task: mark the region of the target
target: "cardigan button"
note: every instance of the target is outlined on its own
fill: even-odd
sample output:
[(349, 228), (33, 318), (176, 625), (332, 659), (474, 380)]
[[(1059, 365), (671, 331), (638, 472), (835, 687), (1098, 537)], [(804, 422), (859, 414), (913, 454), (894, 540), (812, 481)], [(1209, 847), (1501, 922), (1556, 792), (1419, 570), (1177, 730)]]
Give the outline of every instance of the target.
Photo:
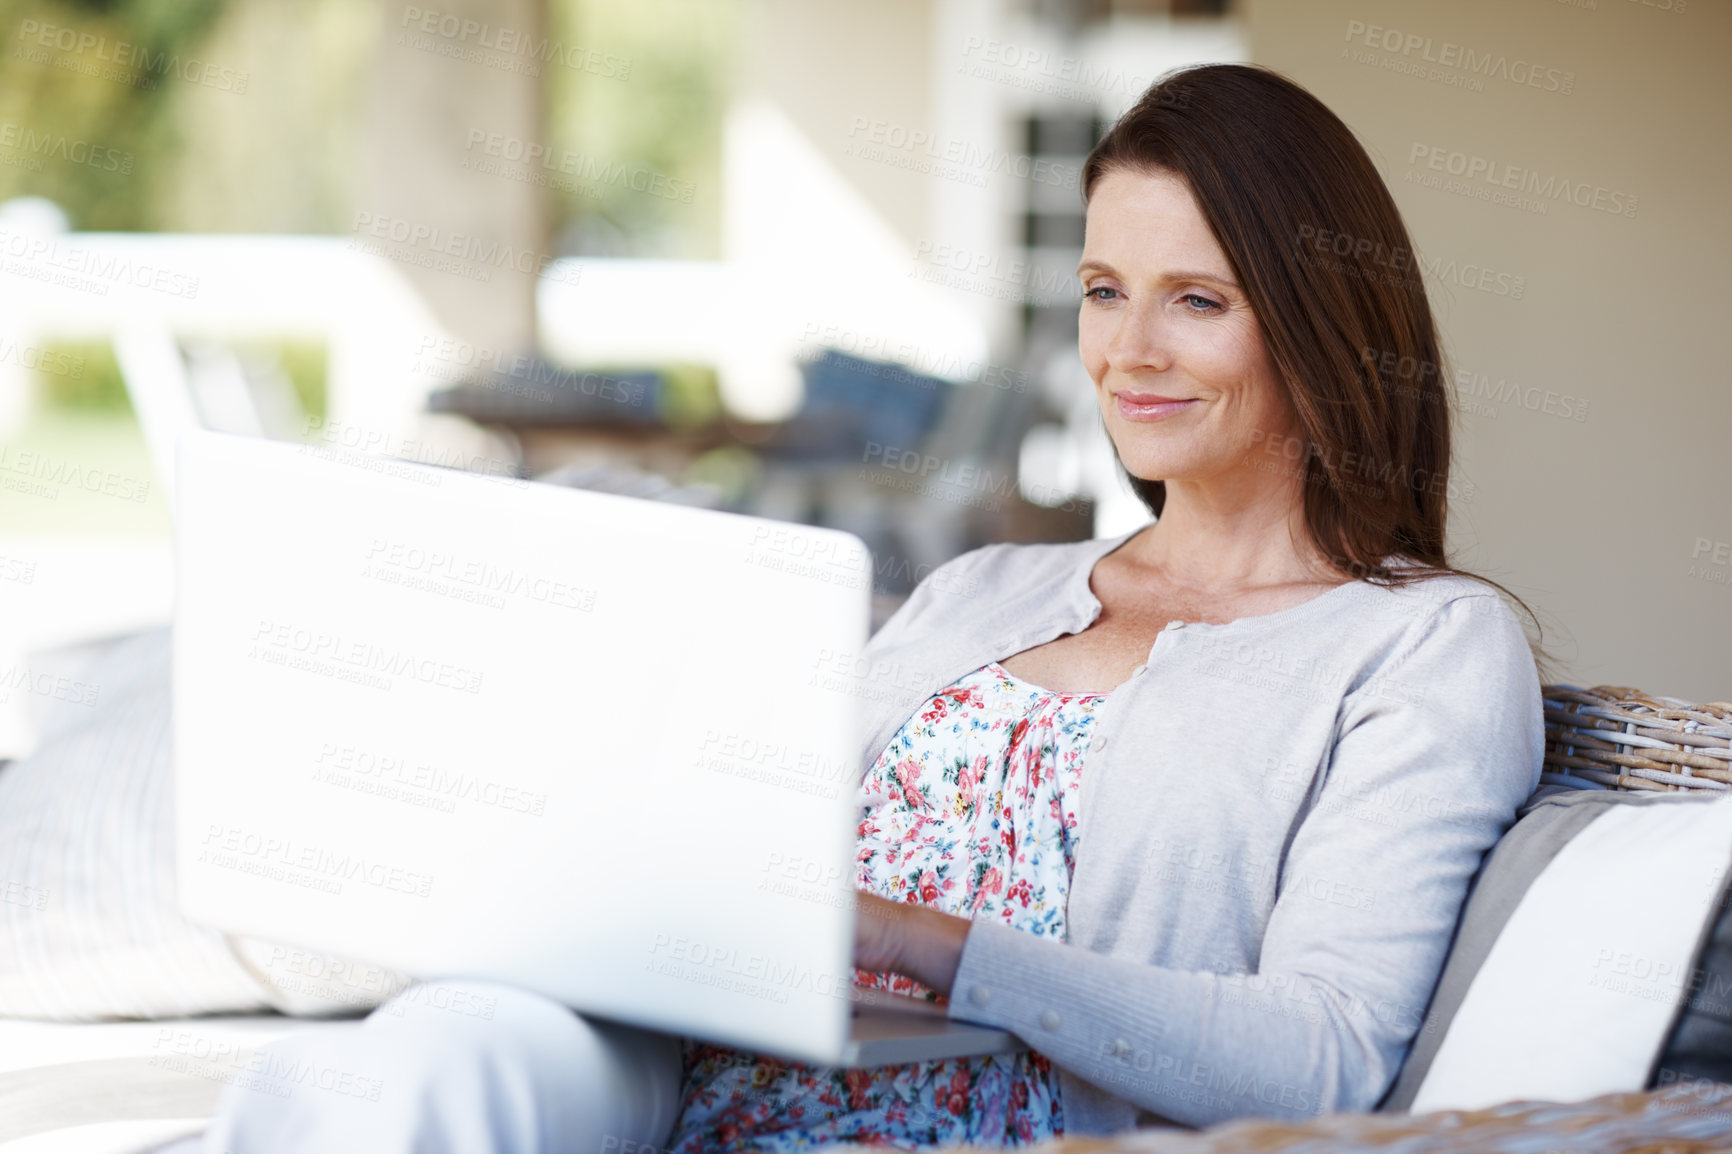
[(1111, 1042), (1110, 1051), (1115, 1057), (1127, 1057), (1131, 1052), (1131, 1047), (1127, 1040), (1122, 1037)]
[(1139, 677), (1147, 673), (1148, 668), (1147, 664), (1140, 664), (1131, 671), (1131, 676), (1135, 677)]
[(1105, 735), (1097, 734), (1091, 740), (1088, 747), (1095, 752), (1107, 746), (1108, 739)]
[(1039, 1018), (1039, 1024), (1045, 1031), (1055, 1031), (1061, 1026), (1061, 1019), (1058, 1013), (1050, 1009), (1042, 1012)]
[(972, 986), (969, 995), (970, 1002), (977, 1006), (984, 1006), (991, 1001), (991, 993), (989, 989), (982, 985), (977, 984)]

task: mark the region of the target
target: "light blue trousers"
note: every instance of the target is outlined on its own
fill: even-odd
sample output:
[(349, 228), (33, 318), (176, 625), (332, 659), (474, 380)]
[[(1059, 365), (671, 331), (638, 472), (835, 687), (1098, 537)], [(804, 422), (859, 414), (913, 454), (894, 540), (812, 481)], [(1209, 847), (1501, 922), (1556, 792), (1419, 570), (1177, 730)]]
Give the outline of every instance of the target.
[(515, 987), (482, 981), (443, 981), (412, 986), (359, 1021), (306, 1032), (266, 1045), (245, 1076), (227, 1084), (202, 1144), (208, 1154), (658, 1154), (675, 1121), (681, 1086), (680, 1044), (678, 1038), (585, 1019), (557, 1002)]

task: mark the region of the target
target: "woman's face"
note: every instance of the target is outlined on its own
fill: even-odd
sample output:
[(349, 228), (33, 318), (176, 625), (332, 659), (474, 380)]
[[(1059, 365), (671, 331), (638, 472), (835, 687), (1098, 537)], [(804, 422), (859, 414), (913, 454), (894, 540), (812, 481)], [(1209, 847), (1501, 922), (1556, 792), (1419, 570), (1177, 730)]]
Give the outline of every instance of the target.
[(1078, 350), (1095, 387), (1107, 430), (1127, 471), (1138, 478), (1262, 489), (1271, 485), (1271, 473), (1255, 470), (1256, 462), (1285, 459), (1260, 452), (1266, 440), (1297, 435), (1297, 420), (1267, 353), (1257, 321), (1225, 255), (1199, 211), (1188, 185), (1176, 174), (1113, 169), (1097, 180), (1087, 207), (1085, 245), (1079, 272), (1083, 290)]

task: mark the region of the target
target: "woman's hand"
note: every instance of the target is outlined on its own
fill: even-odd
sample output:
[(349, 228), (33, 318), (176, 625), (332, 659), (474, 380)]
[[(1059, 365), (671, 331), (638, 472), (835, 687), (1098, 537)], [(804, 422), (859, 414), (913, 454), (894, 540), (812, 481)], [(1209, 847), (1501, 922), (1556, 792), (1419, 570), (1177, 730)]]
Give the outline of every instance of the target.
[(923, 906), (889, 901), (872, 893), (857, 892), (855, 966), (870, 972), (899, 972), (948, 997), (955, 979), (970, 921)]

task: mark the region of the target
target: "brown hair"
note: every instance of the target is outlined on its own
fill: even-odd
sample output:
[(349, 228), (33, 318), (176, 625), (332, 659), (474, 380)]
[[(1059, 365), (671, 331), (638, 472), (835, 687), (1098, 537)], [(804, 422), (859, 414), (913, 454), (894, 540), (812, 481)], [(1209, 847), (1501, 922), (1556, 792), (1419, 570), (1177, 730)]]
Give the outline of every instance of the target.
[[(1109, 171), (1169, 172), (1184, 178), (1247, 296), (1269, 354), (1296, 413), (1304, 444), (1255, 438), (1253, 453), (1271, 457), (1270, 467), (1303, 469), (1304, 525), (1330, 564), (1351, 576), (1391, 586), (1442, 573), (1470, 574), (1451, 566), (1444, 548), (1450, 480), (1452, 398), (1438, 334), (1407, 230), (1380, 174), (1349, 128), (1314, 96), (1280, 74), (1256, 66), (1215, 64), (1180, 69), (1157, 80), (1091, 151), (1080, 174), (1084, 201)], [(1164, 504), (1165, 483), (1129, 475), (1132, 488), (1157, 518)], [(1418, 565), (1390, 567), (1396, 555)]]

